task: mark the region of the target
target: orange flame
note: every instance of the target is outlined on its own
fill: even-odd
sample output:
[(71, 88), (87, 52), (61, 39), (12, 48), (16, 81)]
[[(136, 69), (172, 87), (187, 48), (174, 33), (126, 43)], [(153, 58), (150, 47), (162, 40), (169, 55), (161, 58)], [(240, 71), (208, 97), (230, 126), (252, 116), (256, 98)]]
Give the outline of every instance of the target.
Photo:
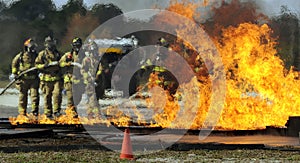
[[(275, 46), (277, 42), (269, 35), (273, 32), (266, 24), (262, 25), (247, 23), (243, 23), (233, 27), (222, 28), (222, 36), (214, 38), (214, 42), (218, 49), (222, 58), (226, 73), (226, 96), (225, 107), (221, 115), (218, 123), (216, 129), (260, 129), (269, 126), (284, 126), (289, 116), (293, 116), (300, 115), (299, 96), (300, 91), (298, 87), (299, 81), (294, 79), (297, 74), (292, 71), (288, 72), (284, 68), (282, 60), (276, 56), (277, 52)], [(203, 127), (203, 123), (208, 112), (209, 106), (211, 102), (210, 98), (212, 95), (210, 82), (200, 82), (199, 85), (201, 97), (196, 118), (191, 126), (186, 126), (181, 122), (177, 122), (176, 126), (170, 126), (173, 119), (165, 118), (167, 116), (172, 117), (174, 110), (178, 110), (175, 101), (172, 106), (167, 104), (163, 109), (163, 113), (154, 117), (163, 117), (168, 121), (160, 125), (166, 127), (193, 128), (195, 129)], [(177, 31), (179, 37), (183, 38), (186, 37), (193, 39), (193, 33), (189, 31), (189, 28), (182, 28)], [(183, 5), (175, 5), (168, 8), (172, 11), (182, 14)], [(198, 38), (199, 40), (194, 40), (205, 47), (208, 46), (202, 39)], [(180, 50), (176, 44), (174, 50)], [(163, 16), (156, 20), (159, 22)], [(211, 54), (200, 54), (207, 56)], [(191, 18), (189, 14), (186, 18)], [(198, 74), (198, 79), (202, 78)], [(188, 47), (190, 45), (184, 44)]]
[[(222, 59), (222, 63), (204, 62), (210, 64), (217, 68), (223, 64), (226, 72), (226, 95), (224, 108), (217, 124), (216, 129), (262, 129), (268, 126), (284, 126), (287, 121), (289, 116), (300, 116), (300, 81), (295, 78), (299, 75), (292, 71), (285, 70), (281, 59), (277, 55), (276, 47), (276, 42), (271, 36), (272, 31), (267, 24), (260, 25), (249, 23), (240, 23), (239, 25), (223, 27), (221, 31), (222, 35), (218, 35), (213, 39), (214, 43), (218, 50)], [(195, 71), (196, 77), (190, 81), (182, 84), (175, 96), (183, 96), (185, 103), (181, 104), (179, 98), (172, 98), (169, 93), (159, 88), (156, 81), (161, 80), (156, 73), (150, 75), (148, 89), (152, 93), (151, 98), (147, 99), (147, 105), (148, 109), (152, 109), (154, 113), (152, 119), (156, 122), (151, 122), (151, 126), (158, 126), (172, 128), (188, 128), (197, 129), (205, 127), (204, 123), (210, 108), (212, 96), (218, 96), (218, 93), (212, 94), (212, 84), (211, 80), (215, 76), (208, 76), (208, 69), (211, 65), (200, 65), (201, 58), (214, 58), (215, 56), (205, 49), (211, 49), (210, 42), (205, 42), (202, 36), (195, 36), (191, 29), (184, 26), (176, 31), (179, 37), (192, 39), (204, 48), (202, 49), (191, 49), (202, 51), (201, 56), (192, 51), (193, 54), (179, 53), (188, 56), (183, 56)], [(66, 115), (60, 118), (59, 123), (67, 124), (80, 123), (86, 124), (105, 123), (109, 125), (113, 123), (120, 126), (126, 126), (130, 125), (131, 119), (127, 114), (116, 106), (111, 106), (102, 111), (110, 118), (106, 120), (100, 118), (90, 119), (83, 117), (79, 117), (80, 121), (74, 121), (70, 118), (70, 114), (66, 110)], [(181, 2), (175, 1), (168, 9), (171, 11), (181, 14), (192, 20), (196, 12), (196, 6), (187, 1)], [(164, 17), (162, 12), (157, 19), (157, 25), (165, 23), (179, 23), (172, 19)], [(135, 106), (133, 109), (138, 118), (138, 123), (143, 123), (145, 118)], [(13, 122), (26, 123), (32, 121), (23, 117), (9, 118)], [(198, 101), (198, 106), (193, 106), (194, 101), (190, 101), (196, 94), (200, 94)], [(178, 51), (184, 50), (177, 45), (172, 45), (172, 49)], [(54, 123), (42, 117), (40, 123)], [(180, 105), (185, 105), (184, 110), (180, 110)], [(191, 48), (188, 43), (183, 42), (185, 46)], [(193, 85), (197, 85), (200, 91), (195, 89)], [(173, 62), (171, 58), (170, 64), (178, 64)], [(183, 41), (178, 40), (177, 44)], [(189, 92), (183, 95), (182, 92)], [(179, 116), (179, 113), (186, 116)]]
[(227, 73), (227, 87), (226, 106), (218, 125), (223, 128), (246, 129), (265, 128), (265, 126), (284, 126), (289, 116), (298, 115), (300, 114), (299, 103), (299, 89), (297, 86), (300, 82), (295, 79), (295, 75), (292, 71), (286, 75), (282, 60), (278, 57), (276, 55), (275, 43), (270, 36), (272, 30), (266, 25), (257, 25), (245, 23), (238, 26), (237, 28), (231, 27), (223, 30), (223, 37), (221, 41), (216, 43), (221, 54)]

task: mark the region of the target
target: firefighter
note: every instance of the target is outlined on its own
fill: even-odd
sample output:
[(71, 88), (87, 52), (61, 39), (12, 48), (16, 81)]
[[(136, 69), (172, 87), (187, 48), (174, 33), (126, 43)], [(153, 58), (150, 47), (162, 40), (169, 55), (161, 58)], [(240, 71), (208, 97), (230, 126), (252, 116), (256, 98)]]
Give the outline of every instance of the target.
[[(28, 91), (30, 91), (30, 96), (32, 104), (32, 109), (31, 113), (35, 116), (37, 117), (39, 112), (39, 82), (37, 69), (32, 71), (27, 73), (23, 75), (17, 79), (16, 86), (18, 89), (20, 93), (19, 94), (19, 99), (18, 110), (20, 115), (22, 115), (26, 116), (27, 114), (28, 95)], [(36, 48), (37, 46), (33, 39), (29, 38), (24, 43), (23, 51), (16, 55), (12, 61), (12, 73), (10, 77), (11, 80), (15, 79), (21, 72), (26, 70), (35, 66), (35, 60), (37, 56)]]
[(167, 57), (168, 51), (169, 51), (173, 50), (171, 49), (168, 42), (162, 37), (160, 38), (159, 38), (156, 47), (157, 45), (157, 55), (154, 61), (154, 68), (152, 69), (152, 73), (154, 73), (158, 74), (159, 79), (156, 82), (157, 84), (166, 90), (168, 90), (171, 95), (174, 95), (178, 86), (178, 83), (176, 82), (176, 78), (164, 67), (158, 65), (165, 63), (163, 62), (167, 61)]
[(133, 35), (131, 36), (132, 44), (134, 49), (138, 48), (139, 40)]
[(94, 45), (96, 44), (92, 42), (94, 41), (89, 41), (89, 42), (85, 47), (84, 52), (85, 50), (85, 56), (82, 61), (82, 65), (81, 74), (82, 74), (85, 86), (85, 94), (86, 94), (88, 98), (87, 107), (87, 112), (88, 118), (94, 118), (99, 115), (99, 107), (100, 107), (96, 96), (95, 89), (96, 84), (95, 83), (95, 77), (97, 73), (99, 63), (98, 58), (97, 46)]
[[(84, 87), (83, 83), (81, 79), (80, 69), (79, 65), (80, 66), (79, 62), (82, 60), (81, 55), (79, 55), (80, 48), (82, 47), (82, 42), (81, 38), (76, 37), (72, 40), (71, 47), (72, 45), (72, 49), (71, 51), (64, 54), (60, 60), (60, 67), (62, 67), (64, 85), (65, 91), (66, 89), (67, 101), (67, 108), (72, 110), (72, 114), (74, 118), (78, 118), (78, 115), (76, 107), (80, 102), (84, 91)], [(71, 63), (78, 63), (79, 66), (73, 66), (75, 65)], [(72, 89), (76, 87), (76, 90)]]
[(52, 119), (54, 114), (54, 118), (58, 118), (61, 114), (62, 92), (63, 84), (61, 76), (61, 70), (58, 63), (61, 57), (61, 55), (56, 48), (56, 40), (49, 36), (45, 38), (45, 42), (44, 43), (45, 49), (41, 51), (35, 61), (36, 65), (37, 68), (40, 69), (40, 86), (44, 96), (44, 114), (48, 117), (46, 118)]
[[(105, 79), (106, 75), (105, 74), (109, 72), (109, 69), (104, 69), (103, 62), (100, 62), (103, 60), (99, 61), (97, 68), (95, 81), (96, 83), (95, 92), (96, 90), (96, 99), (98, 100), (104, 98), (106, 86), (105, 81), (106, 81)], [(99, 57), (100, 56), (104, 54), (99, 53)], [(105, 62), (104, 65), (106, 65)]]

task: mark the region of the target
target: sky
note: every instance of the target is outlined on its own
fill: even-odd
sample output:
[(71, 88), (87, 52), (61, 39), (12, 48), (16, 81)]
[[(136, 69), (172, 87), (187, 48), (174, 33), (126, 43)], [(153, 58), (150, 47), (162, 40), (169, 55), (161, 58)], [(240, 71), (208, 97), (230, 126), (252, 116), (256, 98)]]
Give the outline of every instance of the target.
[[(84, 0), (85, 5), (89, 7), (93, 6), (96, 3), (101, 3), (105, 4), (108, 3), (112, 3), (119, 7), (123, 12), (124, 13), (132, 11), (144, 9), (151, 9), (155, 6), (156, 6), (162, 9), (166, 7), (169, 3), (169, 0)], [(271, 16), (275, 16), (280, 14), (280, 8), (284, 5), (288, 7), (288, 9), (300, 16), (300, 0), (255, 0), (260, 7), (262, 12), (267, 15), (271, 17)], [(134, 15), (127, 15), (128, 17), (142, 19), (148, 19), (152, 16), (150, 15), (136, 15), (132, 14)], [(67, 3), (68, 0), (53, 0), (56, 5), (58, 8)], [(221, 0), (209, 0), (210, 2), (214, 1), (221, 2)], [(203, 0), (197, 0), (200, 2), (198, 3), (203, 3)], [(203, 11), (207, 10), (204, 7)]]
[[(84, 3), (89, 7), (93, 6), (96, 3), (112, 3), (118, 6), (124, 13), (137, 10), (146, 9), (150, 9), (154, 7), (155, 5), (161, 7), (159, 8), (163, 8), (166, 7), (169, 2), (169, 0), (84, 0)], [(280, 8), (282, 5), (286, 5), (291, 11), (299, 15), (300, 15), (300, 0), (253, 0), (255, 1), (259, 4), (262, 9), (262, 11), (266, 14), (270, 16), (274, 16), (280, 14)], [(56, 5), (58, 8), (67, 3), (68, 0), (53, 0), (53, 1)], [(15, 0), (13, 0), (2, 0), (5, 2), (11, 2)], [(200, 4), (204, 0), (198, 0)], [(208, 0), (211, 1), (222, 1), (220, 0)]]
[[(87, 6), (91, 6), (96, 3), (112, 3), (116, 5), (120, 8), (121, 8), (124, 13), (136, 10), (145, 9), (149, 9), (156, 5), (163, 7), (161, 8), (166, 7), (167, 3), (168, 4), (169, 0), (84, 0), (84, 2)], [(293, 12), (300, 14), (300, 0), (255, 0), (261, 7), (263, 12), (268, 15), (272, 16), (277, 15), (280, 13), (280, 6), (285, 5)], [(68, 0), (54, 0), (58, 7), (64, 4), (67, 3)], [(199, 0), (200, 4), (203, 0)], [(217, 1), (222, 1), (220, 0), (214, 0)]]

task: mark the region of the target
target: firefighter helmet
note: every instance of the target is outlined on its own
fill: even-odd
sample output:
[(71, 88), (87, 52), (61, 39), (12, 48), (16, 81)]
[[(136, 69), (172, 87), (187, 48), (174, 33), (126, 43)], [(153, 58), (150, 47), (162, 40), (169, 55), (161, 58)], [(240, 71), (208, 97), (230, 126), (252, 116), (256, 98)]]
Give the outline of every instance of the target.
[(94, 40), (92, 39), (88, 39), (83, 46), (83, 52), (84, 50), (86, 57), (87, 55), (90, 56), (98, 57), (99, 53), (98, 55), (98, 46)]
[(162, 44), (166, 43), (166, 41), (162, 36), (160, 39), (159, 37), (159, 42)]
[(78, 52), (82, 46), (82, 42), (81, 38), (75, 37), (72, 41), (72, 45), (71, 43), (73, 50), (74, 50)]
[(31, 38), (27, 39), (24, 43), (24, 50), (28, 52), (36, 52), (36, 49), (37, 45), (33, 39)]
[(44, 44), (46, 48), (50, 50), (54, 50), (56, 47), (56, 40), (54, 40), (51, 36), (47, 36), (45, 39), (45, 40)]
[(90, 39), (89, 38), (88, 43), (90, 50), (93, 50), (91, 51), (96, 50), (97, 50), (98, 47), (96, 43), (93, 39)]
[(167, 42), (165, 38), (161, 37), (158, 39), (157, 45), (162, 46), (168, 48), (169, 47), (169, 43)]

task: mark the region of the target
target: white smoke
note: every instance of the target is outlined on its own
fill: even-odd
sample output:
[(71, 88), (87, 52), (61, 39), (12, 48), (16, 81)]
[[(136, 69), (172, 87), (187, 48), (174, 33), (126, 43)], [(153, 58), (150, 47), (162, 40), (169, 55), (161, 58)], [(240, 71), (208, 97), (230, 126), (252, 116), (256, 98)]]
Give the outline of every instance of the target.
[(300, 1), (298, 0), (263, 0), (265, 1), (260, 0), (256, 0), (256, 2), (261, 8), (264, 13), (269, 16), (275, 16), (280, 15), (281, 7), (282, 6), (287, 6), (287, 7), (291, 12), (296, 13), (299, 17), (300, 11)]

